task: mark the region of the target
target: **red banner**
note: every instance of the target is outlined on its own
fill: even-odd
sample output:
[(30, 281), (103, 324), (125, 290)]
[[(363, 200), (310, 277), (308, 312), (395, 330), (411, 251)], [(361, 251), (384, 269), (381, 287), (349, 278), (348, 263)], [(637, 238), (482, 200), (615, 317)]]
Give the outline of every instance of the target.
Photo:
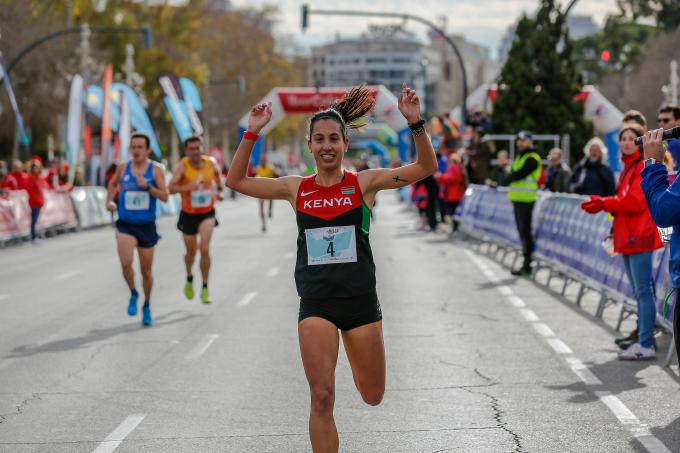
[[(300, 89), (287, 91), (281, 90), (277, 93), (284, 111), (288, 113), (313, 113), (326, 108), (333, 102), (342, 98), (346, 90), (344, 89), (322, 89), (318, 90), (312, 89)], [(372, 94), (375, 98), (378, 93), (378, 89), (372, 89)]]

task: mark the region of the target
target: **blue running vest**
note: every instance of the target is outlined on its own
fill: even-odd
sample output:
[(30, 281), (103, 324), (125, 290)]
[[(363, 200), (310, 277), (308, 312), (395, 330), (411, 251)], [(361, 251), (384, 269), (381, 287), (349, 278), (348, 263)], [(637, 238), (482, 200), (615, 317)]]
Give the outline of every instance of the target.
[[(131, 167), (131, 162), (127, 162), (126, 166), (120, 181), (120, 192), (118, 202), (118, 213), (119, 219), (126, 223), (139, 224), (155, 222), (156, 218), (156, 198), (152, 196), (148, 190), (143, 189), (138, 185), (136, 177), (132, 174)], [(153, 176), (153, 163), (150, 162), (145, 172), (144, 177), (149, 185), (155, 187), (155, 182)]]

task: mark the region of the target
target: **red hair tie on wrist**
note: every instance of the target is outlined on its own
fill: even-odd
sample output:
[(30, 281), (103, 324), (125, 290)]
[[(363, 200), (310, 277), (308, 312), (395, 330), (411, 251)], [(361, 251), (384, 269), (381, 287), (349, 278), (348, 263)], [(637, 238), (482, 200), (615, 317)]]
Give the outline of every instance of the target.
[(243, 140), (250, 140), (257, 141), (259, 137), (259, 134), (255, 134), (247, 130), (246, 130), (243, 135)]

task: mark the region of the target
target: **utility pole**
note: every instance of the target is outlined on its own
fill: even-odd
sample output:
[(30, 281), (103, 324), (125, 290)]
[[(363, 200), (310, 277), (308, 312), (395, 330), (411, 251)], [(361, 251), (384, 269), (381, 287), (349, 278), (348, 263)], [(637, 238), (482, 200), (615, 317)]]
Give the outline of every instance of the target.
[(126, 55), (124, 68), (125, 72), (125, 81), (126, 85), (132, 87), (133, 81), (133, 75), (135, 70), (135, 66), (134, 59), (135, 51), (134, 47), (131, 43), (127, 43), (125, 49), (125, 53)]

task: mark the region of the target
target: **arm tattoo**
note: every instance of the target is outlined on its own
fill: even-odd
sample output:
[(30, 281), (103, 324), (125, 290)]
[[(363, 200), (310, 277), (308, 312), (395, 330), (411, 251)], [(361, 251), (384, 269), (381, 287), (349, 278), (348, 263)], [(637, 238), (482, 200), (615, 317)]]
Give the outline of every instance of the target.
[(401, 178), (398, 176), (397, 176), (392, 179), (396, 182), (394, 183), (404, 182), (408, 182), (408, 180)]

